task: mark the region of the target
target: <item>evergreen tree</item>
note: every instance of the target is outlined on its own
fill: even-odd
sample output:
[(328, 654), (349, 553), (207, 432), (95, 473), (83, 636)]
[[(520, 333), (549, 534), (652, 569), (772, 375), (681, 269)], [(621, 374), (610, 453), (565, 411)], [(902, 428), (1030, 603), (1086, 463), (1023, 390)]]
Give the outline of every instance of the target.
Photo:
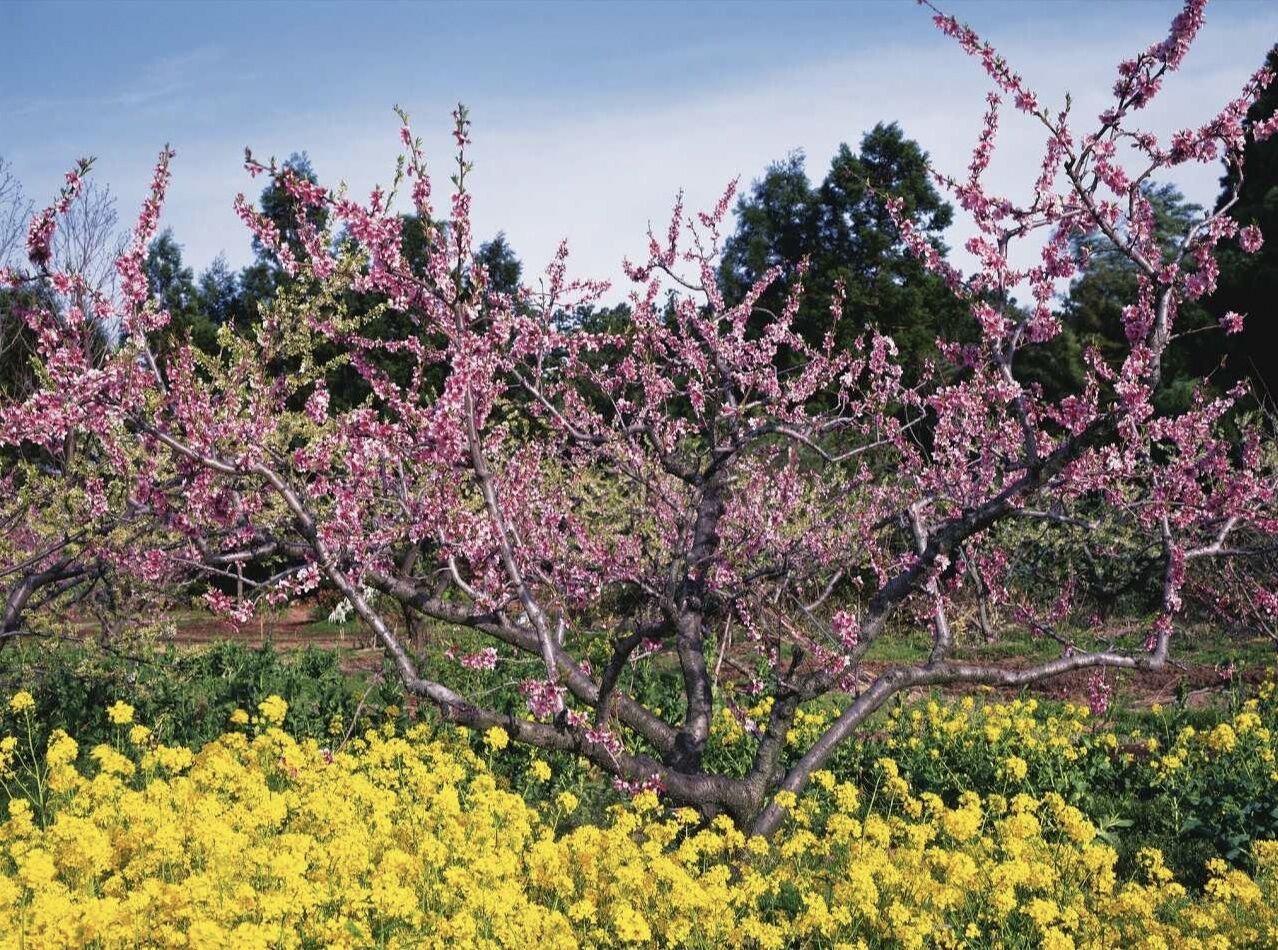
[(175, 239), (171, 229), (166, 229), (149, 244), (145, 265), (145, 271), (155, 299), (169, 314), (169, 322), (161, 338), (161, 350), (189, 338), (197, 348), (212, 351), (216, 346), (216, 328), (202, 304), (192, 269), (184, 264), (182, 249)]
[(935, 352), (937, 339), (968, 339), (976, 332), (966, 311), (936, 276), (928, 273), (902, 243), (885, 204), (890, 197), (902, 199), (905, 211), (943, 254), (941, 235), (952, 220), (952, 211), (929, 180), (926, 153), (895, 124), (879, 123), (862, 138), (859, 153), (841, 145), (822, 184), (814, 188), (806, 174), (802, 152), (773, 165), (738, 203), (738, 229), (725, 245), (723, 277), (730, 294), (740, 295), (771, 266), (782, 267), (782, 279), (760, 302), (760, 307), (778, 313), (795, 278), (800, 260), (810, 261), (796, 326), (809, 342), (819, 343), (830, 323), (829, 302), (839, 281), (846, 291), (845, 317), (836, 335), (837, 344), (847, 346), (864, 327), (874, 325), (895, 339), (905, 362), (915, 368)]
[[(1219, 257), (1221, 271), (1216, 292), (1205, 303), (1216, 320), (1231, 310), (1247, 316), (1244, 332), (1227, 340), (1231, 375), (1252, 379), (1260, 397), (1271, 405), (1278, 401), (1278, 135), (1261, 142), (1249, 140), (1244, 151), (1245, 175), (1239, 187), (1238, 200), (1230, 214), (1243, 225), (1258, 225), (1267, 238), (1259, 253), (1246, 254), (1235, 241), (1222, 246)], [(1251, 123), (1259, 123), (1278, 112), (1278, 83), (1272, 83), (1247, 113)], [(1218, 207), (1230, 199), (1236, 186), (1236, 173), (1232, 170), (1223, 178)], [(1272, 48), (1265, 63), (1272, 70), (1278, 70), (1278, 46)]]
[[(299, 257), (303, 256), (298, 217), (298, 203), (284, 187), (272, 179), (263, 190), (260, 200), (260, 210), (277, 228), (284, 243)], [(293, 152), (282, 166), (301, 179), (316, 184), (318, 180), (307, 152)], [(321, 231), (327, 223), (327, 212), (322, 208), (312, 208), (307, 209), (307, 221)], [(254, 251), (259, 260), (265, 260), (275, 263), (273, 254), (255, 236), (253, 244)]]
[(236, 274), (230, 269), (224, 254), (219, 254), (199, 278), (197, 293), (200, 308), (215, 325), (235, 324), (241, 312), (239, 281)]
[[(1066, 386), (1077, 386), (1083, 377), (1082, 352), (1093, 347), (1109, 362), (1116, 365), (1129, 346), (1122, 321), (1122, 309), (1137, 297), (1138, 277), (1136, 266), (1105, 237), (1094, 235), (1079, 242), (1090, 254), (1085, 270), (1072, 283), (1061, 310), (1065, 332), (1046, 347), (1037, 365), (1049, 364)], [(1156, 407), (1163, 411), (1180, 411), (1190, 404), (1195, 380), (1210, 375), (1220, 364), (1223, 353), (1223, 335), (1202, 303), (1186, 301), (1180, 308), (1175, 325), (1176, 340), (1164, 355), (1163, 381), (1156, 398)], [(1175, 240), (1203, 215), (1203, 208), (1187, 201), (1175, 185), (1146, 182), (1141, 189), (1154, 209), (1156, 232), (1167, 256), (1173, 254)]]
[(493, 239), (481, 245), (475, 255), (476, 263), (483, 265), (488, 275), (490, 290), (509, 295), (514, 294), (519, 289), (522, 272), (522, 264), (507, 241), (504, 232), (499, 232)]

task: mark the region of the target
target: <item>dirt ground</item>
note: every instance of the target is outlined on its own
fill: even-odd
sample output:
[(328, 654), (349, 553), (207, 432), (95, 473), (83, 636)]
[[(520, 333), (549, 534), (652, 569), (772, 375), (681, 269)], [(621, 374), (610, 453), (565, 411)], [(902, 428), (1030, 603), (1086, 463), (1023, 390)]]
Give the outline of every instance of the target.
[(269, 622), (250, 624), (238, 629), (228, 620), (211, 616), (185, 617), (176, 621), (173, 634), (162, 641), (184, 646), (197, 647), (223, 641), (234, 641), (249, 646), (259, 646), (269, 643), (277, 650), (286, 652), (310, 646), (322, 650), (341, 650), (343, 654), (342, 666), (347, 672), (374, 671), (381, 668), (381, 652), (372, 642), (371, 634), (361, 626), (352, 623), (343, 630), (317, 629), (310, 608), (298, 607), (287, 610), (282, 616), (271, 618)]
[[(1252, 686), (1265, 679), (1266, 671), (1258, 668), (1242, 669), (1235, 672), (1231, 678), (1215, 666), (1184, 664), (1173, 668), (1149, 672), (1112, 671), (1109, 675), (1119, 690), (1123, 704), (1131, 708), (1147, 708), (1155, 704), (1170, 705), (1176, 702), (1184, 689), (1186, 704), (1192, 708), (1207, 707), (1232, 685), (1241, 681)], [(1013, 698), (1024, 693), (1061, 702), (1088, 703), (1090, 671), (1080, 670), (1064, 674), (1025, 689), (1019, 687), (995, 688), (993, 692), (1007, 698)], [(941, 690), (947, 695), (958, 696), (983, 692), (981, 686), (957, 685)], [(994, 661), (993, 665), (1014, 670), (1019, 665), (1013, 661)]]
[[(343, 651), (343, 668), (350, 672), (374, 672), (382, 667), (382, 655), (366, 629), (354, 623), (339, 631), (327, 626), (316, 627), (312, 610), (300, 606), (266, 623), (254, 624), (238, 629), (225, 620), (208, 616), (181, 618), (169, 642), (196, 647), (227, 639), (254, 646), (268, 643), (285, 652), (308, 646)], [(1183, 691), (1189, 706), (1207, 706), (1230, 685), (1230, 678), (1216, 666), (1188, 663), (1159, 671), (1135, 675), (1121, 670), (1112, 674), (1125, 705), (1138, 708), (1158, 704), (1171, 705)], [(1028, 693), (1047, 699), (1086, 703), (1090, 671), (1074, 671), (1029, 688)], [(1269, 671), (1261, 666), (1244, 667), (1232, 675), (1250, 685), (1262, 681)], [(957, 696), (982, 691), (980, 687), (958, 685), (944, 692)], [(867, 679), (886, 667), (885, 663), (866, 663), (862, 666)], [(1023, 694), (1020, 688), (999, 688), (994, 691), (1009, 698)], [(1008, 669), (1017, 668), (1017, 660), (987, 661)]]

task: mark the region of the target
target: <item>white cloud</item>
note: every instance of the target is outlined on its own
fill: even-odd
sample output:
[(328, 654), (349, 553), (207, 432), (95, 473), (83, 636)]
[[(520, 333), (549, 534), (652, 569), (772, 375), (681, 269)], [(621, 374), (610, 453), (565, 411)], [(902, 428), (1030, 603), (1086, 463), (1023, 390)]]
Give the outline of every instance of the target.
[[(902, 18), (902, 45), (855, 51), (835, 61), (760, 71), (756, 81), (723, 91), (631, 101), (608, 112), (566, 115), (563, 103), (527, 104), (522, 115), (511, 117), (498, 100), (473, 102), (475, 224), (481, 238), (504, 229), (532, 277), (548, 261), (561, 237), (570, 240), (573, 275), (621, 279), (620, 259), (643, 254), (648, 223), (664, 230), (676, 191), (685, 190), (689, 209), (709, 207), (736, 175), (746, 187), (768, 163), (802, 147), (812, 177), (822, 177), (839, 142), (855, 143), (878, 120), (895, 120), (930, 153), (938, 169), (962, 173), (980, 125), (988, 79), (952, 42), (935, 40), (924, 18)], [(387, 107), (368, 112), (302, 115), (285, 124), (232, 130), (180, 148), (165, 223), (173, 226), (191, 261), (201, 266), (224, 249), (236, 264), (247, 258), (247, 239), (230, 206), (235, 192), (259, 188), (239, 168), (244, 138), (262, 155), (305, 146), (326, 183), (344, 177), (358, 195), (390, 177), (398, 145), (395, 120)], [(1088, 36), (1021, 32), (992, 38), (1047, 104), (1061, 102), (1067, 89), (1073, 92), (1077, 129), (1084, 130), (1106, 102), (1117, 61), (1156, 39), (1165, 26), (1155, 15), (1127, 18), (1145, 22), (1131, 35)], [(1208, 26), (1184, 65), (1146, 116), (1146, 126), (1160, 135), (1205, 121), (1240, 88), (1278, 33), (1278, 14), (1257, 6), (1248, 10), (1248, 22)], [(1036, 175), (1045, 133), (1008, 108), (987, 183), (1018, 198)], [(443, 203), (451, 144), (446, 99), (420, 96), (405, 98), (427, 143), (437, 177), (436, 194)], [(1208, 204), (1216, 197), (1219, 168), (1183, 171), (1171, 179), (1193, 199)], [(128, 197), (146, 183), (145, 161), (140, 152), (109, 170), (111, 180)], [(959, 248), (967, 233), (960, 223), (949, 238)]]

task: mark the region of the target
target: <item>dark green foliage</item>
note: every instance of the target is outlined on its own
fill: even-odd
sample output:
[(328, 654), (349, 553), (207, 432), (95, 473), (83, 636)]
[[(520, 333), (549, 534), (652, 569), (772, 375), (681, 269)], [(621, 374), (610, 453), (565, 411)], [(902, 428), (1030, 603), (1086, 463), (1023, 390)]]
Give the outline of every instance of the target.
[(216, 325), (228, 324), (235, 325), (242, 314), (242, 310), (239, 279), (229, 266), (224, 255), (220, 254), (200, 276), (197, 291), (199, 308)]
[(907, 367), (917, 370), (935, 351), (938, 339), (970, 339), (976, 330), (965, 309), (938, 277), (927, 272), (902, 243), (885, 205), (889, 196), (903, 200), (903, 210), (943, 253), (942, 233), (952, 220), (952, 212), (929, 180), (926, 154), (894, 124), (879, 124), (862, 138), (859, 153), (841, 145), (822, 184), (814, 187), (807, 177), (801, 152), (773, 165), (738, 203), (738, 230), (726, 243), (721, 275), (726, 298), (733, 303), (772, 266), (781, 267), (782, 279), (760, 300), (760, 308), (779, 314), (803, 260), (810, 262), (796, 324), (805, 339), (818, 344), (830, 325), (829, 305), (839, 280), (846, 289), (845, 318), (836, 333), (836, 343), (848, 347), (864, 327), (875, 326), (895, 339)]
[(169, 313), (169, 322), (160, 335), (160, 356), (170, 347), (188, 340), (200, 349), (210, 352), (216, 349), (216, 325), (205, 308), (191, 268), (185, 265), (182, 256), (182, 248), (176, 241), (171, 229), (166, 229), (150, 243), (145, 263), (145, 272), (157, 304)]
[[(1082, 352), (1093, 347), (1113, 366), (1120, 364), (1129, 347), (1122, 321), (1122, 310), (1137, 299), (1138, 277), (1136, 266), (1105, 238), (1098, 236), (1079, 242), (1091, 254), (1085, 271), (1073, 282), (1061, 310), (1065, 331), (1027, 362), (1026, 368), (1054, 368), (1053, 375), (1040, 379), (1048, 396), (1059, 397), (1083, 384)], [(1176, 337), (1163, 358), (1163, 379), (1155, 399), (1157, 409), (1164, 412), (1182, 411), (1190, 406), (1194, 385), (1218, 368), (1224, 355), (1224, 335), (1202, 303), (1185, 301), (1174, 324)], [(1146, 183), (1142, 191), (1154, 208), (1157, 235), (1169, 259), (1178, 241), (1203, 214), (1203, 209), (1187, 201), (1174, 185)]]
[(519, 289), (521, 284), (522, 264), (507, 241), (504, 232), (499, 232), (493, 239), (481, 245), (476, 252), (474, 261), (484, 267), (488, 276), (489, 291), (513, 296)]
[(242, 269), (238, 277), (238, 291), (235, 324), (238, 327), (246, 326), (257, 317), (261, 305), (274, 297), (284, 276), (270, 261), (259, 260)]
[[(297, 201), (282, 187), (273, 180), (264, 188), (259, 202), (261, 212), (274, 223), (283, 241), (299, 259), (305, 257), (300, 237), (299, 216), (300, 208)], [(299, 178), (317, 184), (318, 180), (306, 151), (292, 153), (282, 165)], [(307, 208), (306, 220), (320, 232), (327, 224), (327, 213), (323, 208)], [(254, 237), (253, 249), (259, 260), (276, 263), (273, 253)]]
[[(1245, 332), (1228, 340), (1229, 367), (1233, 376), (1252, 379), (1262, 397), (1271, 404), (1278, 398), (1278, 135), (1263, 142), (1249, 141), (1244, 151), (1245, 177), (1239, 192), (1239, 200), (1229, 213), (1243, 225), (1258, 225), (1267, 240), (1258, 254), (1243, 253), (1235, 242), (1223, 243), (1219, 256), (1221, 271), (1217, 290), (1206, 303), (1215, 318), (1231, 310), (1247, 315)], [(1272, 83), (1247, 114), (1252, 123), (1263, 121), (1278, 111), (1278, 83)], [(1231, 171), (1222, 181), (1221, 204), (1234, 192), (1236, 174)], [(1278, 69), (1278, 46), (1273, 47), (1265, 63), (1271, 69)]]

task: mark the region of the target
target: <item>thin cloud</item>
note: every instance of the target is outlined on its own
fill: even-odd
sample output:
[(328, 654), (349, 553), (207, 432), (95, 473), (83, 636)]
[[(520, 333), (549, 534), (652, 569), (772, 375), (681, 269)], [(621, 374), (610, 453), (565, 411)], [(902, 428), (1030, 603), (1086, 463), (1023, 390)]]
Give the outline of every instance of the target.
[[(896, 121), (927, 150), (939, 170), (962, 173), (978, 132), (989, 82), (977, 64), (932, 32), (926, 18), (905, 16), (895, 44), (877, 44), (822, 61), (760, 69), (749, 81), (687, 87), (655, 97), (641, 87), (578, 103), (522, 89), (517, 112), (505, 92), (469, 98), (475, 123), (473, 192), (477, 232), (484, 237), (503, 229), (532, 276), (550, 260), (561, 237), (572, 248), (571, 271), (580, 276), (621, 278), (621, 258), (643, 254), (648, 224), (664, 229), (676, 191), (684, 190), (689, 209), (711, 206), (731, 179), (740, 177), (745, 187), (772, 162), (801, 147), (813, 179), (822, 178), (839, 143), (855, 144), (877, 121)], [(262, 185), (243, 174), (240, 161), (244, 144), (263, 156), (306, 149), (325, 183), (345, 179), (357, 197), (390, 178), (398, 145), (392, 100), (409, 107), (444, 191), (452, 149), (448, 114), (467, 81), (460, 76), (388, 87), (385, 103), (281, 105), (269, 97), (258, 109), (241, 109), (237, 120), (171, 137), (179, 153), (164, 223), (173, 227), (191, 263), (201, 268), (223, 251), (234, 265), (248, 262), (249, 240), (230, 205), (236, 192), (256, 193)], [(1024, 24), (988, 23), (996, 8), (975, 7), (970, 15), (1048, 103), (1059, 103), (1071, 90), (1079, 130), (1103, 108), (1118, 60), (1144, 48), (1166, 28), (1165, 6), (1143, 5), (1089, 36)], [(1160, 135), (1205, 121), (1222, 102), (1236, 94), (1278, 33), (1278, 13), (1256, 4), (1210, 20), (1185, 65), (1145, 117), (1148, 128)], [(988, 183), (1016, 198), (1030, 185), (1042, 152), (1044, 131), (1008, 109)], [(117, 155), (105, 155), (98, 170), (119, 190), (125, 215), (140, 202), (155, 151), (169, 135), (141, 145), (135, 133)], [(195, 74), (210, 73), (214, 49), (150, 64), (173, 100)], [(1218, 169), (1201, 167), (1171, 178), (1193, 200), (1209, 205), (1216, 198)], [(960, 267), (966, 262), (961, 215), (948, 237)]]
[(10, 121), (41, 114), (104, 110), (127, 110), (134, 112), (160, 105), (183, 107), (187, 104), (184, 100), (192, 90), (208, 82), (208, 77), (216, 73), (225, 58), (225, 52), (217, 47), (205, 47), (161, 58), (145, 64), (114, 90), (93, 95), (30, 99), (11, 105), (1, 115)]

